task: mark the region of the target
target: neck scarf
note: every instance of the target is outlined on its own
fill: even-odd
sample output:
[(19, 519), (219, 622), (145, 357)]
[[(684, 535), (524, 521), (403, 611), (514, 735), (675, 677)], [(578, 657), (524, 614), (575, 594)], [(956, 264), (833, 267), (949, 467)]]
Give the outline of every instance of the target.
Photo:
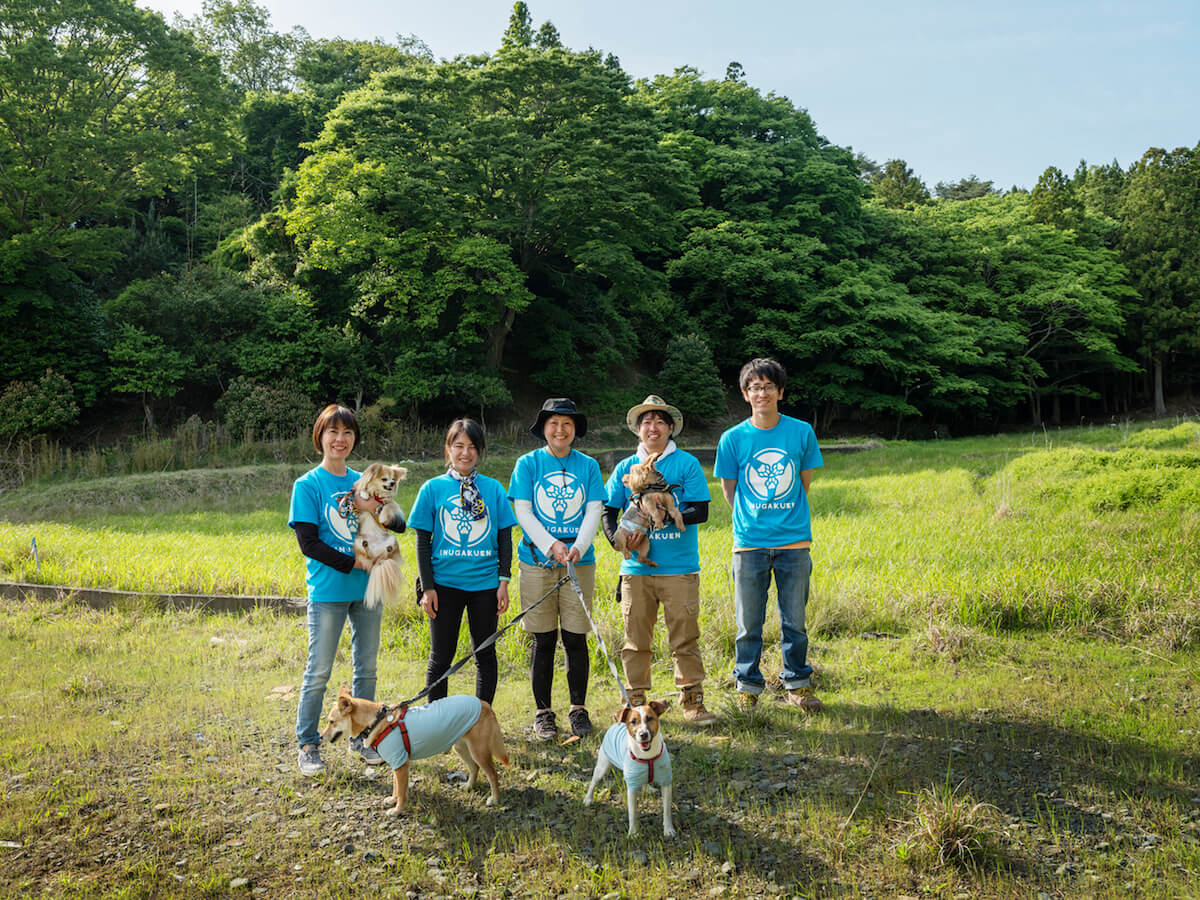
[(460, 484), (460, 499), (463, 509), (467, 510), (473, 520), (480, 520), (486, 517), (487, 513), (485, 503), (476, 484), (477, 471), (473, 470), (465, 475), (460, 474), (451, 465), (448, 469), (448, 474)]

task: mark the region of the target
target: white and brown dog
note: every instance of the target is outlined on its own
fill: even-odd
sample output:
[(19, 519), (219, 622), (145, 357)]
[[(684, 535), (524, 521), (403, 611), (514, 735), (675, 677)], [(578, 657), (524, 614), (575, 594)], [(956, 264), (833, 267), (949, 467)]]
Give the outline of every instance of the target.
[(401, 583), (398, 540), (385, 526), (402, 522), (402, 512), (394, 497), (397, 484), (407, 476), (407, 468), (372, 462), (363, 472), (354, 485), (354, 494), (363, 501), (373, 500), (380, 504), (376, 513), (358, 512), (358, 531), (355, 541), (355, 557), (362, 561), (369, 572), (368, 584), (364, 597), (365, 606), (372, 608), (386, 601), (396, 601)]
[(508, 766), (509, 759), (498, 721), (490, 704), (471, 695), (455, 695), (412, 708), (391, 707), (372, 701), (352, 697), (348, 688), (343, 684), (321, 735), (331, 744), (344, 734), (363, 737), (364, 743), (377, 750), (393, 771), (393, 794), (384, 800), (387, 815), (396, 815), (404, 810), (407, 800), (410, 761), (438, 755), (453, 747), (468, 768), (467, 790), (473, 789), (480, 768), (484, 771), (490, 786), (489, 807), (499, 801), (498, 777), (493, 758)]
[(671, 813), (673, 776), (669, 751), (664, 744), (659, 725), (660, 717), (666, 709), (666, 704), (655, 700), (641, 706), (622, 708), (619, 721), (607, 730), (598, 753), (592, 779), (584, 799), (584, 806), (591, 806), (594, 789), (612, 765), (621, 769), (625, 781), (628, 813), (628, 835), (636, 835), (638, 828), (636, 805), (636, 793), (649, 782), (661, 789), (663, 809), (663, 835), (672, 838), (675, 834)]

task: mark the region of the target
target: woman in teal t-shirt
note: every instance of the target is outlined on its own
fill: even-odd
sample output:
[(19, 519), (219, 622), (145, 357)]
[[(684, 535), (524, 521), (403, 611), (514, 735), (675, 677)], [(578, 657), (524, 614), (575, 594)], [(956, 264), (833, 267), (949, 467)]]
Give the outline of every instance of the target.
[[(501, 483), (475, 470), (485, 448), (484, 428), (476, 421), (463, 418), (451, 423), (443, 449), (448, 472), (427, 481), (419, 491), (409, 522), (417, 534), (417, 563), (423, 589), (419, 603), (430, 619), (431, 648), (426, 681), (427, 687), (450, 668), (458, 642), (463, 614), (467, 615), (473, 649), (497, 631), (499, 615), (507, 610), (512, 553), (511, 530), (516, 521)], [(491, 703), (496, 690), (498, 674), (496, 651), (493, 644), (476, 655), (476, 697)], [(448, 683), (444, 679), (430, 690), (430, 700), (440, 699), (448, 694)]]

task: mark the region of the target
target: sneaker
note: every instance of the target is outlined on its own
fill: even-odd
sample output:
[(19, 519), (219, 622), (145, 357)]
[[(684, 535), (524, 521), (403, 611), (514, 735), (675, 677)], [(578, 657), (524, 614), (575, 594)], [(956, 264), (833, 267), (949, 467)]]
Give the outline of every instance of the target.
[(802, 687), (787, 691), (784, 698), (786, 703), (799, 708), (806, 713), (817, 713), (823, 709), (823, 705), (819, 699), (815, 697), (813, 687)]
[(576, 736), (581, 738), (590, 735), (594, 730), (593, 725), (590, 719), (588, 712), (585, 708), (576, 708), (569, 711), (568, 717), (572, 732)]
[(681, 705), (685, 719), (693, 724), (703, 726), (713, 725), (719, 720), (718, 716), (706, 708), (703, 701), (703, 693), (699, 691), (684, 692), (682, 696)]
[(736, 695), (737, 705), (740, 711), (748, 711), (755, 707), (758, 701), (758, 695), (740, 691)]
[(349, 740), (349, 752), (353, 754), (357, 754), (366, 765), (373, 766), (383, 764), (383, 759), (379, 753), (373, 748), (369, 744), (365, 744), (361, 738), (356, 737)]
[(533, 728), (535, 737), (545, 741), (554, 740), (557, 736), (558, 731), (555, 713), (551, 710), (538, 710), (535, 715)]
[(314, 745), (307, 745), (299, 749), (298, 756), (298, 764), (301, 774), (307, 777), (316, 776), (325, 771), (325, 766), (321, 758), (318, 747)]

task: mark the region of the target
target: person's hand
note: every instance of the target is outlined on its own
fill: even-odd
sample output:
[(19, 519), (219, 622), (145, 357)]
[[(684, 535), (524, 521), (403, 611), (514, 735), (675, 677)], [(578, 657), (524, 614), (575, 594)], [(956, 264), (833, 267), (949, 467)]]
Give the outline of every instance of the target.
[(508, 609), (509, 605), (508, 582), (501, 581), (497, 590), (497, 614), (502, 615)]
[(435, 619), (437, 616), (438, 604), (438, 598), (436, 590), (432, 589), (428, 589), (423, 592), (420, 604), (423, 609), (430, 619)]
[(626, 540), (626, 548), (630, 550), (638, 550), (648, 542), (646, 533), (638, 531), (629, 535)]
[(561, 541), (555, 541), (550, 548), (550, 554), (558, 565), (566, 566), (569, 560), (569, 552), (565, 544)]
[(356, 490), (353, 494), (355, 508), (360, 511), (364, 511), (373, 514), (377, 512), (381, 504), (372, 497), (364, 500)]
[(568, 562), (575, 564), (577, 564), (581, 558), (580, 550), (576, 547), (572, 547), (567, 555)]

